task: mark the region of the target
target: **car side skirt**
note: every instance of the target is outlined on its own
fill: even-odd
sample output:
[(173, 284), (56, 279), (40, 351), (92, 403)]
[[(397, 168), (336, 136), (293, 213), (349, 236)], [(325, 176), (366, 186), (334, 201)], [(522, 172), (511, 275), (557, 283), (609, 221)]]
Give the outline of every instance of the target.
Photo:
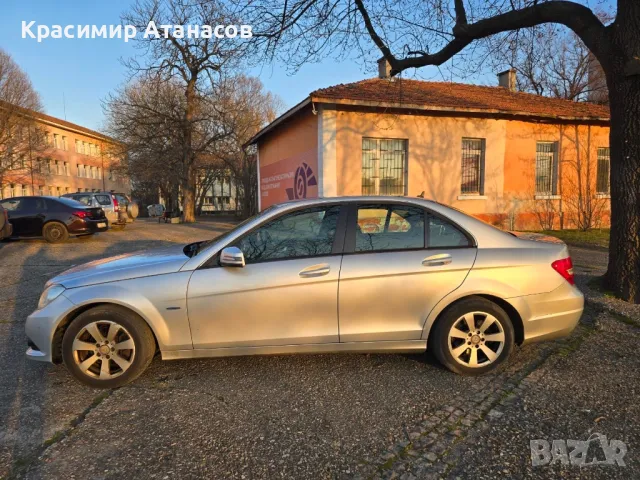
[(300, 353), (329, 353), (352, 352), (381, 353), (418, 353), (426, 351), (427, 344), (425, 340), (407, 340), (402, 341), (355, 342), (337, 343), (291, 345), (247, 347), (233, 347), (206, 349), (178, 350), (162, 351), (162, 360), (168, 360), (189, 359), (194, 358), (263, 355), (276, 355)]

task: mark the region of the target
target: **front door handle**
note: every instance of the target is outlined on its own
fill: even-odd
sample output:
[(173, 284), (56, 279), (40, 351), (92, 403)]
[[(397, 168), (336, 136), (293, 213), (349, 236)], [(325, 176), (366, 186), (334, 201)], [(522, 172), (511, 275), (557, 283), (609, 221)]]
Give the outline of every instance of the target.
[(299, 276), (305, 278), (316, 277), (326, 275), (330, 272), (330, 266), (327, 264), (317, 264), (305, 268), (299, 272)]
[(425, 258), (422, 262), (423, 265), (428, 267), (437, 266), (442, 266), (450, 264), (452, 261), (451, 254), (436, 254)]

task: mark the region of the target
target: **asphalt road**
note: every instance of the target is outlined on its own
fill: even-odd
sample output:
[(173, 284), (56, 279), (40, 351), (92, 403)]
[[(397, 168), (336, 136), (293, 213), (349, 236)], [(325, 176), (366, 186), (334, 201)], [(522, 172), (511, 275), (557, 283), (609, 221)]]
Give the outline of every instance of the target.
[[(634, 401), (640, 382), (637, 355), (628, 355), (639, 330), (606, 315), (588, 311), (583, 325), (569, 340), (518, 348), (505, 369), (483, 378), (464, 378), (448, 373), (426, 356), (388, 355), (313, 355), (236, 358), (167, 362), (156, 359), (146, 373), (133, 384), (114, 391), (97, 391), (76, 383), (63, 367), (26, 362), (23, 322), (31, 312), (47, 279), (75, 264), (125, 252), (209, 238), (229, 228), (229, 224), (168, 225), (139, 221), (120, 232), (113, 231), (55, 246), (36, 240), (0, 243), (0, 478), (353, 478), (465, 478), (486, 468), (487, 478), (519, 476), (530, 464), (529, 438), (587, 438), (595, 424), (603, 434), (629, 442), (628, 467), (591, 467), (588, 478), (640, 478), (634, 447), (638, 442), (640, 416)], [(609, 423), (588, 416), (572, 423), (568, 419), (579, 415), (571, 409), (590, 409), (596, 412), (616, 412)], [(561, 470), (565, 478), (584, 478), (584, 472), (578, 466)], [(495, 418), (501, 418), (507, 426), (492, 433)], [(555, 471), (536, 466), (540, 478)], [(523, 410), (528, 412), (526, 421), (520, 421)], [(535, 396), (539, 385), (546, 393)], [(616, 378), (617, 368), (625, 373)], [(550, 371), (538, 379), (538, 372)]]

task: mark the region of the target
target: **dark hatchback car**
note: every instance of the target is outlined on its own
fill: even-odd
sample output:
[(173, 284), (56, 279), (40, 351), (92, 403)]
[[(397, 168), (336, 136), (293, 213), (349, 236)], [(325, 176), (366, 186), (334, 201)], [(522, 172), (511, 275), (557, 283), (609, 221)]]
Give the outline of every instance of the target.
[(94, 208), (88, 207), (79, 202), (66, 198), (34, 196), (27, 197), (16, 197), (5, 199), (0, 202), (3, 208), (8, 211), (9, 222), (13, 225), (13, 237), (26, 237), (43, 236), (48, 242), (53, 243), (65, 241), (71, 235), (84, 236), (108, 230), (108, 222), (102, 208)]

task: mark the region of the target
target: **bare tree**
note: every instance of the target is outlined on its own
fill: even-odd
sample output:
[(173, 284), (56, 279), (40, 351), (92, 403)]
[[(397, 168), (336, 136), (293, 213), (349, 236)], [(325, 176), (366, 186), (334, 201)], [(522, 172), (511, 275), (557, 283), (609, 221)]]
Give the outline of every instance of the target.
[[(519, 30), (506, 36), (497, 36), (487, 39), (491, 56), (489, 64), (493, 70), (497, 71), (507, 65), (517, 72), (517, 90), (553, 97), (577, 101), (592, 101), (597, 98), (599, 103), (606, 103), (607, 99), (606, 83), (601, 79), (601, 66), (582, 41), (574, 32), (561, 25), (548, 23)], [(613, 21), (614, 16), (605, 12), (600, 12), (597, 17), (604, 23)]]
[[(140, 35), (136, 37), (137, 47), (142, 52), (141, 56), (130, 59), (126, 64), (133, 74), (171, 83), (175, 87), (181, 87), (184, 97), (180, 111), (175, 112), (169, 119), (181, 128), (176, 138), (180, 140), (180, 153), (174, 173), (179, 177), (183, 200), (184, 221), (195, 222), (195, 211), (197, 172), (197, 162), (212, 144), (227, 134), (211, 128), (210, 116), (220, 114), (214, 102), (214, 94), (219, 76), (223, 68), (230, 69), (239, 58), (239, 40), (226, 38), (180, 35), (170, 32), (166, 35)], [(158, 25), (177, 25), (185, 28), (189, 25), (226, 25), (235, 22), (229, 4), (217, 1), (197, 2), (182, 0), (137, 0), (132, 9), (122, 19), (124, 23), (134, 25), (140, 30), (146, 29), (151, 21)], [(209, 98), (208, 108), (202, 108), (202, 98)], [(201, 123), (210, 123), (203, 127)]]
[(33, 183), (33, 176), (37, 169), (36, 155), (44, 149), (44, 132), (37, 127), (35, 115), (42, 110), (39, 97), (27, 76), (4, 50), (0, 49), (0, 185), (4, 184), (9, 172), (11, 177), (24, 183)]
[(277, 115), (283, 108), (283, 103), (280, 98), (265, 90), (261, 81), (257, 78), (241, 75), (228, 79), (221, 90), (220, 101), (227, 113), (224, 117), (227, 130), (232, 133), (223, 141), (216, 144), (213, 150), (214, 155), (222, 161), (231, 174), (235, 181), (238, 200), (242, 206), (242, 216), (246, 218), (251, 215), (257, 213), (257, 159), (255, 148), (247, 147), (245, 143), (264, 126), (275, 119)]
[(103, 106), (107, 120), (107, 130), (118, 142), (110, 153), (115, 157), (124, 159), (119, 166), (131, 179), (134, 185), (155, 185), (167, 203), (167, 208), (174, 212), (178, 210), (178, 193), (180, 185), (180, 178), (175, 172), (181, 168), (180, 160), (182, 153), (180, 122), (185, 100), (180, 87), (170, 82), (143, 79), (134, 82), (109, 97)]
[(373, 44), (390, 64), (392, 76), (407, 70), (432, 65), (439, 66), (456, 56), (481, 60), (487, 56), (488, 38), (497, 35), (507, 39), (522, 29), (550, 23), (564, 25), (576, 34), (601, 65), (606, 77), (611, 109), (611, 232), (608, 269), (604, 279), (606, 285), (624, 299), (640, 303), (640, 148), (640, 35), (640, 3), (636, 0), (617, 0), (616, 19), (606, 26), (585, 2), (558, 0), (517, 0), (488, 2), (480, 0), (393, 0), (381, 2), (338, 0), (255, 0), (247, 9), (258, 33), (256, 39), (270, 56), (278, 56), (294, 64), (344, 49), (358, 48), (365, 54), (370, 51), (367, 46)]

